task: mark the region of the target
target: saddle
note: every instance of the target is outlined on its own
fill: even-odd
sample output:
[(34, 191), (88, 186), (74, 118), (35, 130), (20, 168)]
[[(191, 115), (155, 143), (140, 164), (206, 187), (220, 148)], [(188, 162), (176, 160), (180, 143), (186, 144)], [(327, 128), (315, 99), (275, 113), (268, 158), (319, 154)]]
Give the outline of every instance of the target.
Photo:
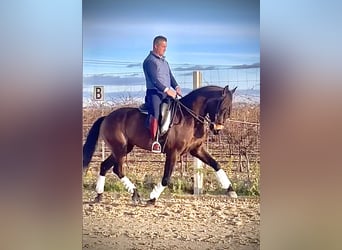
[[(167, 100), (162, 102), (160, 108), (160, 118), (158, 122), (159, 135), (161, 136), (165, 134), (169, 129), (172, 126), (171, 121), (172, 123), (172, 118), (174, 114), (174, 109), (175, 101), (171, 99), (167, 99)], [(148, 109), (146, 103), (142, 103), (138, 108), (140, 112), (144, 114), (148, 114)]]

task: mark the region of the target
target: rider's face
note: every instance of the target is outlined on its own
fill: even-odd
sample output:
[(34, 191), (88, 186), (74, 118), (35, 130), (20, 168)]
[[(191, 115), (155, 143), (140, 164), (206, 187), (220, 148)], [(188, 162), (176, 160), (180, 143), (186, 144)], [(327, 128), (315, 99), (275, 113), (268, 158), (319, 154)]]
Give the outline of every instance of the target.
[(165, 56), (164, 55), (166, 51), (167, 46), (167, 42), (165, 41), (160, 41), (159, 43), (154, 46), (154, 51), (157, 55), (161, 56)]

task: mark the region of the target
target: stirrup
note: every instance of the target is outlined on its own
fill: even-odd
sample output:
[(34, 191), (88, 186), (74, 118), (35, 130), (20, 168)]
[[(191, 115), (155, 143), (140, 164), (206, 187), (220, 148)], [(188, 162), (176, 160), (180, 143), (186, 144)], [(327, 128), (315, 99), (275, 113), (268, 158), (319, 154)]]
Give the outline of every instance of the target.
[(161, 146), (159, 142), (158, 141), (154, 141), (152, 144), (151, 151), (154, 153), (161, 153)]

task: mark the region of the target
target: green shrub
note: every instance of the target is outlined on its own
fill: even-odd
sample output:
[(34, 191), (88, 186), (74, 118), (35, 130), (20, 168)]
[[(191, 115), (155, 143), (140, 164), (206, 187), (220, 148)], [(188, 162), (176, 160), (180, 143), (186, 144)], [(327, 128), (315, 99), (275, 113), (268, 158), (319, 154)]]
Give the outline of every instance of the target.
[(193, 185), (191, 182), (191, 180), (189, 180), (183, 177), (174, 177), (176, 178), (172, 178), (170, 183), (168, 187), (170, 189), (171, 193), (180, 194), (192, 194), (193, 192)]

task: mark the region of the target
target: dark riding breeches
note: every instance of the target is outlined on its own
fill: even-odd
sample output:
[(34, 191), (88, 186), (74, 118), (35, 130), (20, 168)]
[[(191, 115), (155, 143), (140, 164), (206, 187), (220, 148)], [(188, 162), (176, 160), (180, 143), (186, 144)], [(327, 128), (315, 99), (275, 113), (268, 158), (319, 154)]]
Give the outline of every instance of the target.
[(146, 93), (146, 102), (148, 110), (148, 114), (153, 116), (155, 119), (159, 120), (160, 112), (160, 106), (163, 101), (167, 96), (165, 93), (152, 89), (148, 89)]

